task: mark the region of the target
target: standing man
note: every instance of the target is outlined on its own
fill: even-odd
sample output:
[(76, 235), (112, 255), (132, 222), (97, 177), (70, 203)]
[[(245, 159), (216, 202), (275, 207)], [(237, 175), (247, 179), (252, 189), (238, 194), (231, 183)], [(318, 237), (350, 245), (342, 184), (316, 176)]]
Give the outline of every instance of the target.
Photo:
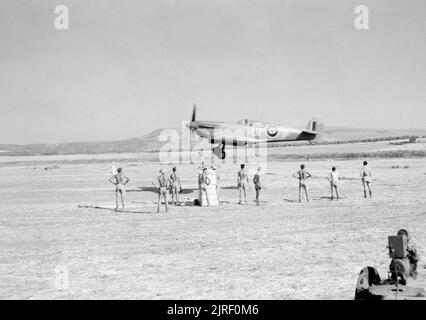
[(238, 204), (241, 204), (241, 196), (243, 190), (244, 194), (245, 203), (247, 203), (247, 198), (246, 191), (248, 187), (248, 175), (245, 169), (245, 164), (241, 164), (240, 167), (241, 168), (238, 172), (237, 179), (237, 183), (239, 191), (239, 200)]
[(120, 195), (122, 207), (124, 210), (125, 206), (124, 202), (125, 192), (125, 188), (124, 186), (129, 182), (129, 178), (126, 177), (123, 173), (122, 168), (117, 168), (117, 173), (112, 176), (108, 181), (113, 184), (114, 184), (116, 188), (115, 191), (116, 204), (115, 211), (119, 210), (118, 209), (118, 196)]
[(336, 199), (339, 200), (338, 187), (338, 182), (340, 179), (338, 171), (336, 169), (333, 165), (331, 173), (329, 174), (327, 178), (330, 183), (331, 187), (331, 200), (333, 200), (333, 188), (335, 191), (336, 195)]
[(256, 205), (259, 206), (259, 200), (260, 190), (262, 189), (260, 181), (261, 168), (259, 165), (258, 169), (253, 178), (253, 181), (256, 193)]
[(364, 190), (364, 197), (367, 198), (367, 187), (369, 192), (370, 198), (372, 197), (371, 184), (372, 178), (371, 180), (372, 175), (370, 170), (368, 166), (368, 162), (366, 161), (363, 162), (363, 167), (361, 168), (360, 175), (361, 177)]
[(167, 197), (168, 189), (170, 186), (170, 181), (165, 175), (164, 169), (160, 169), (159, 171), (160, 175), (155, 178), (152, 182), (152, 183), (157, 190), (158, 194), (157, 214), (160, 210), (161, 198), (163, 195), (165, 202), (165, 208), (167, 213), (168, 211), (168, 202)]
[[(172, 197), (172, 204), (176, 205), (177, 204), (179, 203), (178, 194), (181, 190), (181, 184), (180, 179), (177, 174), (176, 171), (177, 171), (176, 167), (173, 167), (172, 172), (172, 173), (170, 176), (171, 185)], [(176, 197), (176, 201), (175, 203), (175, 199)]]
[(208, 185), (210, 184), (210, 180), (208, 176), (207, 168), (203, 168), (203, 171), (200, 178), (200, 184), (201, 190), (200, 203), (201, 207), (203, 204), (202, 199), (202, 195), (204, 192), (207, 202), (208, 206), (210, 206), (210, 202), (208, 190)]
[(307, 191), (306, 180), (311, 177), (311, 174), (305, 170), (305, 166), (303, 163), (300, 167), (301, 169), (293, 175), (293, 177), (298, 179), (299, 181), (299, 204), (301, 201), (301, 193), (303, 189), (305, 192), (307, 202), (309, 202), (308, 192)]

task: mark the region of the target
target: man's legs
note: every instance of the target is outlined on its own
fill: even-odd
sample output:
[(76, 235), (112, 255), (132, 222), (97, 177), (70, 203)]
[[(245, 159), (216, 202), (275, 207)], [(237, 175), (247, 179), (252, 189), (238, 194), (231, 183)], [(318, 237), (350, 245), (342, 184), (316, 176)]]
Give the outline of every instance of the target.
[(157, 209), (157, 213), (161, 212), (160, 211), (161, 197), (161, 190), (158, 190), (158, 198)]
[(203, 191), (205, 194), (208, 206), (210, 206), (210, 201), (209, 196), (207, 190), (207, 188), (203, 188)]
[(247, 191), (246, 193), (247, 185), (245, 184), (243, 184), (244, 195), (245, 203), (247, 203)]
[(309, 200), (307, 188), (305, 184), (304, 189), (305, 193), (307, 202), (309, 202)]
[(176, 204), (180, 203), (178, 193), (179, 195), (178, 187), (176, 187), (174, 188), (176, 199)]
[(118, 209), (118, 190), (116, 190), (115, 195), (116, 204), (115, 211), (119, 210)]
[(336, 184), (334, 187), (335, 187), (336, 197), (338, 201), (339, 199), (338, 188)]
[(120, 191), (121, 202), (123, 210), (125, 207), (125, 203), (124, 205), (125, 199), (124, 201), (125, 195), (125, 191), (126, 190), (122, 189)]
[(331, 200), (333, 200), (334, 193), (333, 190), (333, 185), (331, 182)]
[(299, 203), (301, 203), (301, 191), (302, 187), (303, 186), (299, 185)]
[(239, 186), (239, 200), (238, 204), (241, 204), (242, 188), (242, 186)]
[(172, 205), (175, 205), (175, 189), (173, 186), (171, 190), (172, 200)]
[(372, 198), (372, 193), (371, 189), (370, 182), (368, 182), (366, 183), (369, 191), (370, 198)]
[(366, 183), (364, 179), (363, 178), (362, 182), (364, 190), (364, 198), (367, 198), (366, 185)]
[(165, 201), (165, 207), (167, 213), (168, 211), (168, 203), (167, 194), (167, 190), (164, 190), (163, 193)]
[(257, 187), (256, 189), (256, 204), (259, 205), (259, 195), (260, 191)]

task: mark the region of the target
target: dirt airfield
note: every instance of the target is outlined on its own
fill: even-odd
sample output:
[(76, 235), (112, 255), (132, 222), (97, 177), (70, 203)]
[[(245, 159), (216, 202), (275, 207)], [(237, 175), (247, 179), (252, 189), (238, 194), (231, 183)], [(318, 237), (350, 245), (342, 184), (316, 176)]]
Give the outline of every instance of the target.
[[(352, 299), (359, 271), (365, 266), (375, 266), (385, 278), (389, 260), (387, 253), (387, 236), (395, 234), (399, 228), (407, 228), (417, 246), (421, 259), (426, 251), (426, 159), (370, 159), (373, 176), (373, 199), (364, 199), (359, 175), (362, 159), (337, 161), (319, 160), (305, 162), (307, 169), (313, 176), (308, 185), (312, 202), (299, 204), (297, 200), (297, 181), (290, 176), (298, 169), (300, 161), (270, 161), (263, 176), (262, 205), (257, 208), (254, 203), (254, 189), (249, 190), (247, 205), (238, 205), (238, 191), (235, 186), (238, 164), (226, 164), (217, 168), (221, 178), (220, 207), (192, 207), (192, 201), (197, 195), (197, 165), (177, 165), (184, 191), (181, 195), (182, 205), (156, 214), (156, 195), (152, 190), (151, 182), (161, 167), (170, 172), (171, 167), (157, 163), (139, 161), (120, 163), (129, 179), (126, 210), (114, 213), (114, 188), (107, 182), (110, 164), (83, 161), (51, 164), (56, 156), (46, 156), (16, 164), (10, 163), (1, 165), (0, 198), (0, 299)], [(337, 166), (342, 178), (340, 186), (341, 201), (329, 201), (330, 188), (326, 178), (332, 165)], [(418, 281), (426, 285), (425, 261), (420, 260)], [(248, 163), (249, 170), (255, 170), (255, 165)], [(47, 168), (42, 161), (50, 163)]]

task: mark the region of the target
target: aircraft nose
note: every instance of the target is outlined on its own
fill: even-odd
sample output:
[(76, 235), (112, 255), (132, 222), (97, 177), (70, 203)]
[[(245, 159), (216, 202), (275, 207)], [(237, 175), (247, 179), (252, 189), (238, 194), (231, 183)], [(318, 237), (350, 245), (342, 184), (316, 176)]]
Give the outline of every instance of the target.
[(186, 123), (186, 127), (188, 127), (190, 129), (194, 130), (198, 128), (197, 124), (195, 122), (191, 121), (191, 122)]

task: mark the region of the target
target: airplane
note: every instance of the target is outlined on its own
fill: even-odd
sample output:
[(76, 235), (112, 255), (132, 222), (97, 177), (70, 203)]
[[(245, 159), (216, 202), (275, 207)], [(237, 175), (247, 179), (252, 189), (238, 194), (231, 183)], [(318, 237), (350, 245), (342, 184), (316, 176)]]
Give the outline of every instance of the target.
[(194, 104), (191, 121), (186, 126), (190, 129), (192, 136), (194, 133), (199, 136), (206, 139), (212, 144), (218, 145), (212, 148), (213, 153), (220, 159), (225, 159), (226, 155), (225, 148), (226, 145), (239, 146), (245, 146), (261, 143), (272, 143), (296, 141), (307, 141), (312, 142), (320, 134), (324, 127), (322, 121), (317, 118), (313, 118), (307, 125), (306, 129), (299, 129), (286, 127), (270, 123), (265, 123), (261, 121), (256, 121), (247, 119), (243, 119), (237, 122), (201, 121), (196, 119), (196, 105)]

